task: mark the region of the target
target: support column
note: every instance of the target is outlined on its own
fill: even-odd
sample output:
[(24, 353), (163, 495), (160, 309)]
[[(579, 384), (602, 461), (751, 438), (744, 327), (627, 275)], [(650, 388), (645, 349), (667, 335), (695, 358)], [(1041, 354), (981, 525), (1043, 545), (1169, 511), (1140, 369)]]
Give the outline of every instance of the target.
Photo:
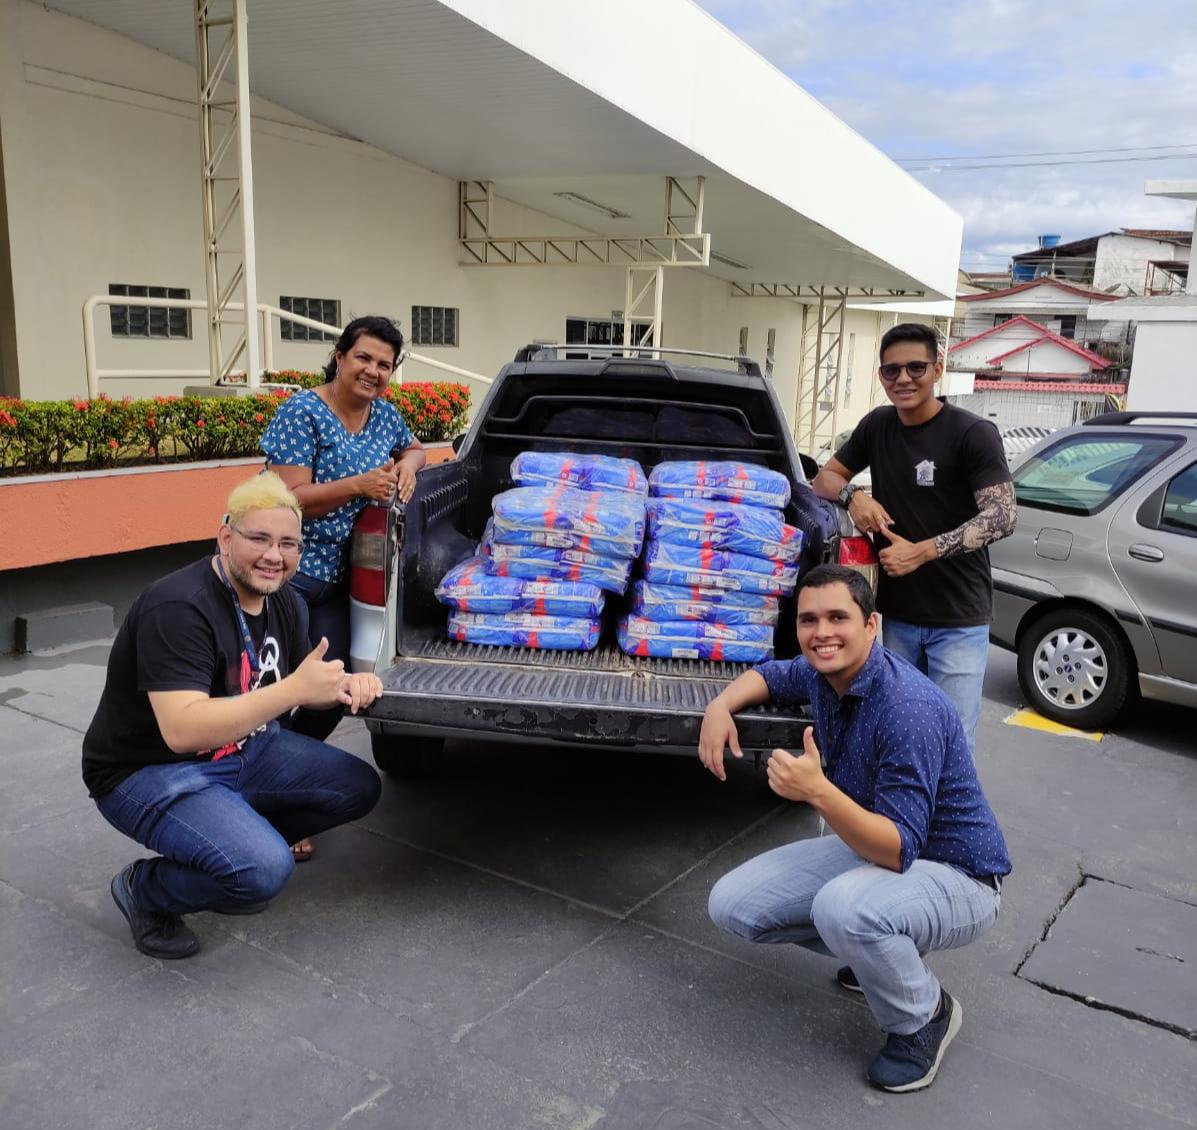
[[(659, 267), (627, 267), (625, 274), (625, 298), (623, 316), (624, 357), (634, 356), (641, 347), (654, 347), (653, 357), (659, 359), (659, 350), (662, 345), (662, 308), (664, 269)], [(637, 333), (636, 318), (649, 321), (648, 327)]]
[[(197, 92), (201, 149), (201, 189), (205, 246), (205, 271), (210, 374), (213, 384), (225, 382), (241, 362), (249, 388), (260, 387), (261, 358), (257, 303), (246, 0), (194, 0), (197, 53)], [(227, 82), (233, 82), (232, 98), (228, 95)]]
[(842, 293), (824, 294), (821, 289), (817, 304), (803, 305), (801, 352), (794, 415), (794, 436), (799, 452), (815, 455), (824, 443), (832, 441), (837, 433), (841, 392), (844, 326), (846, 313), (846, 298)]

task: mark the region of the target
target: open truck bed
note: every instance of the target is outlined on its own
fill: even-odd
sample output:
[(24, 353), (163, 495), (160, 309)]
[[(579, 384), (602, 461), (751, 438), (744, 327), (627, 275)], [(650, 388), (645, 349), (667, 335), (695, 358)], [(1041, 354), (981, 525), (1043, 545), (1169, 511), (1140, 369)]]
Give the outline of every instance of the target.
[[(637, 460), (647, 472), (664, 460), (739, 460), (764, 465), (787, 475), (793, 492), (784, 517), (805, 534), (802, 570), (833, 557), (840, 527), (810, 489), (772, 385), (753, 362), (735, 358), (732, 370), (674, 365), (668, 361), (617, 357), (582, 362), (542, 356), (530, 347), (499, 373), (455, 459), (420, 472), (415, 496), (405, 511), (392, 511), (388, 535), (386, 626), (376, 668), (385, 692), (366, 717), (377, 762), (388, 773), (420, 771), (446, 737), (630, 747), (694, 754), (705, 706), (747, 664), (628, 657), (617, 649), (614, 627), (624, 607), (621, 597), (609, 597), (602, 640), (594, 652), (576, 653), (460, 644), (446, 639), (446, 609), (436, 601), (435, 588), (448, 569), (474, 552), (497, 494), (511, 487), (512, 460), (524, 450), (598, 452)], [(738, 718), (742, 744), (752, 750), (800, 743), (803, 716), (763, 707)], [(783, 599), (774, 647), (779, 659), (797, 654), (792, 599)]]

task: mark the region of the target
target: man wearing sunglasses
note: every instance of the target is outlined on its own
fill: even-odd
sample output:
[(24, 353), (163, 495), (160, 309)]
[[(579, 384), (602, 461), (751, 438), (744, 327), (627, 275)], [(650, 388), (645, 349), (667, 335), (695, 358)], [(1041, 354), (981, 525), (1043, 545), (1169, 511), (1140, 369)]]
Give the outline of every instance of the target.
[[(988, 648), (988, 629), (992, 616), (992, 582), (987, 546), (1014, 532), (1017, 502), (999, 434), (992, 423), (936, 397), (934, 390), (943, 370), (936, 334), (928, 325), (900, 324), (887, 331), (881, 340), (879, 378), (891, 404), (870, 411), (816, 477), (812, 486), (821, 497), (841, 501), (861, 531), (874, 535), (882, 568), (877, 597), (885, 647), (913, 664), (941, 688), (960, 714), (970, 750), (974, 748)], [(849, 482), (865, 468), (872, 468), (872, 494)]]
[(83, 780), (102, 815), (116, 828), (158, 854), (129, 864), (112, 879), (112, 896), (130, 927), (137, 950), (158, 958), (186, 958), (201, 946), (182, 916), (198, 911), (248, 915), (263, 910), (289, 879), (294, 863), (290, 844), (365, 815), (377, 801), (381, 786), (376, 772), (359, 758), (287, 728), (296, 707), (348, 706), (352, 712), (370, 705), (382, 691), (374, 674), (349, 674), (341, 661), (326, 662), (327, 639), (309, 651), (306, 606), (286, 587), (301, 554), (299, 503), (277, 475), (266, 472), (233, 489), (217, 538), (217, 552), (154, 583), (133, 603), (114, 642), (100, 704), (83, 740)]

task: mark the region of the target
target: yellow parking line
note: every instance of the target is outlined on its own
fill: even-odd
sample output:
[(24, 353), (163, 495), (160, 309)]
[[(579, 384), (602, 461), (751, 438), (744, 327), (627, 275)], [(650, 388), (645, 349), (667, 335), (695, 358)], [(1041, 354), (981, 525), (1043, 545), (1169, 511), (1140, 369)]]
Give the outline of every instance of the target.
[(1004, 719), (1006, 724), (1032, 729), (1053, 734), (1080, 738), (1096, 742), (1102, 741), (1105, 732), (1097, 731), (1086, 731), (1067, 726), (1046, 718), (1030, 708), (1024, 708), (1014, 712)]

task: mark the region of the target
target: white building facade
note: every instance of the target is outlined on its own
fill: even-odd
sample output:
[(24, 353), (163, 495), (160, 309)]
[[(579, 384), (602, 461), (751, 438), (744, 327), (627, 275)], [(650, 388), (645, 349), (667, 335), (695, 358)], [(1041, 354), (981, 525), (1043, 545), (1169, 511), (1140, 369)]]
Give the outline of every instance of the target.
[[(874, 292), (940, 302), (953, 291), (960, 237), (960, 218), (702, 12), (675, 0), (640, 14), (700, 53), (692, 67), (646, 68), (639, 51), (619, 58), (599, 36), (582, 52), (570, 27), (580, 5), (378, 2), (341, 7), (304, 0), (248, 0), (251, 87), (286, 97), (253, 99), (252, 130), (258, 300), (337, 324), (375, 311), (398, 318), (418, 352), (479, 374), (491, 374), (528, 341), (562, 341), (587, 323), (594, 338), (621, 321), (626, 291), (622, 266), (463, 266), (459, 184), (468, 177), (494, 185), (490, 232), (534, 236), (622, 236), (661, 232), (666, 177), (706, 182), (705, 227), (716, 255), (707, 265), (664, 268), (661, 344), (769, 358), (782, 403), (793, 416), (811, 392), (800, 387), (815, 288), (839, 289), (855, 299), (837, 324), (839, 379), (816, 398), (846, 428), (874, 402), (878, 336), (898, 319), (931, 321), (930, 314), (857, 307)], [(0, 231), (0, 394), (40, 399), (85, 395), (82, 306), (89, 295), (126, 295), (130, 304), (97, 310), (96, 343), (101, 369), (200, 370), (207, 364), (204, 313), (139, 309), (137, 296), (205, 298), (205, 262), (199, 188), (194, 33), (190, 0), (36, 3), (0, 0), (0, 109), (3, 167)], [(746, 117), (745, 79), (768, 93), (824, 155), (825, 176), (802, 175), (791, 145), (758, 111)], [(317, 333), (270, 322), (275, 368), (315, 369), (327, 358), (331, 343)], [(114, 396), (174, 393), (195, 379), (106, 380), (102, 390)], [(444, 374), (408, 362), (404, 379), (438, 379)], [(724, 79), (712, 79), (712, 56), (724, 64)]]

